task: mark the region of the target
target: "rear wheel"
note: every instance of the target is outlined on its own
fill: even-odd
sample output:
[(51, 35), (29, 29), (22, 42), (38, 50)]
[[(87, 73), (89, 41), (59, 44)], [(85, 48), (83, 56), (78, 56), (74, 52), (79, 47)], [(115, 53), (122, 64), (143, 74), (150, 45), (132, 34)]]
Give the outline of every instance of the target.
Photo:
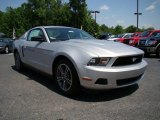
[(157, 57), (160, 57), (160, 45), (157, 49)]
[(15, 64), (15, 68), (19, 71), (21, 71), (23, 68), (23, 63), (22, 65), (21, 59), (18, 52), (16, 51), (14, 54)]
[(65, 59), (61, 60), (57, 63), (57, 64), (54, 70), (54, 78), (56, 81), (57, 85), (59, 89), (63, 94), (70, 95), (75, 95), (79, 92), (80, 88), (79, 79), (76, 71), (73, 65), (69, 60)]

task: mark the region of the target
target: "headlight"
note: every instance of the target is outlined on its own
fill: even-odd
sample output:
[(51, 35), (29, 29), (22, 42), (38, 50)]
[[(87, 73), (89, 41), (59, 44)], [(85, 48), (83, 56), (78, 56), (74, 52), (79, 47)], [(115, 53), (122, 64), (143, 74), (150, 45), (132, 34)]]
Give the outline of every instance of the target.
[(147, 45), (152, 45), (156, 44), (157, 41), (156, 40), (154, 41), (149, 41), (148, 40)]
[(134, 42), (134, 40), (130, 40), (129, 43), (129, 44), (133, 44)]
[(106, 66), (110, 59), (109, 57), (104, 57), (100, 58), (93, 58), (89, 61), (87, 65), (90, 66)]

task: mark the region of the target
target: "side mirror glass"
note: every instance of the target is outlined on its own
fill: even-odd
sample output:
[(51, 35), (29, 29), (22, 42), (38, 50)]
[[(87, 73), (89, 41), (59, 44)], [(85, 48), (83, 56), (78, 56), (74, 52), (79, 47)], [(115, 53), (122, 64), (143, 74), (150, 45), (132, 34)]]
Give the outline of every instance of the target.
[(31, 40), (32, 41), (44, 42), (45, 41), (44, 37), (40, 36), (35, 36), (37, 37), (32, 37)]

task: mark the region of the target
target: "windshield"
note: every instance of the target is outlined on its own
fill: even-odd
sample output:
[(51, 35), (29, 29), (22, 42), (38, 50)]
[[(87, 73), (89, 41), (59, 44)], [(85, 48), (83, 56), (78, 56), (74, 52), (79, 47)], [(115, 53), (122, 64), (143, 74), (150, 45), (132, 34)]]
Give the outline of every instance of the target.
[(140, 35), (142, 33), (136, 32), (138, 33), (134, 33), (132, 36), (132, 37), (136, 37)]
[(124, 35), (125, 34), (121, 34), (117, 35), (118, 38), (122, 38)]
[(127, 34), (127, 35), (123, 37), (125, 38), (129, 38), (133, 37), (133, 34)]
[(82, 30), (74, 28), (45, 28), (46, 31), (51, 42), (59, 40), (57, 41), (61, 41), (73, 39), (82, 39), (84, 40), (89, 39), (87, 40), (91, 39), (95, 39), (94, 37), (90, 35), (86, 32)]
[(157, 38), (160, 38), (160, 33), (158, 33), (154, 36)]
[(5, 42), (5, 40), (4, 39), (0, 39), (0, 42)]
[(146, 31), (138, 35), (140, 37), (146, 37), (152, 32), (150, 31)]
[(117, 35), (111, 35), (110, 38), (117, 38), (119, 36)]

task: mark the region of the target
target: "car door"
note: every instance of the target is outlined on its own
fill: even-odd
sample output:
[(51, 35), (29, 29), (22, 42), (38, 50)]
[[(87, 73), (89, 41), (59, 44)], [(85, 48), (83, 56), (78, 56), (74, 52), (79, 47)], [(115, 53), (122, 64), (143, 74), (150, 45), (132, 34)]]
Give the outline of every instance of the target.
[(36, 53), (36, 49), (37, 45), (42, 44), (38, 41), (31, 41), (32, 37), (38, 37), (39, 35), (42, 31), (42, 30), (38, 28), (36, 29), (31, 30), (28, 34), (27, 40), (23, 46), (22, 45), (23, 57), (24, 59), (27, 64), (31, 66), (36, 67), (37, 65), (36, 57), (37, 57)]
[[(39, 70), (46, 72), (46, 70), (47, 70), (49, 66), (48, 61), (50, 61), (51, 57), (50, 56), (52, 51), (48, 49), (47, 48), (47, 47), (50, 43), (47, 41), (43, 31), (41, 30), (43, 29), (38, 28), (36, 29), (34, 29), (29, 32), (27, 39), (27, 41), (23, 47), (24, 58), (25, 58), (27, 64)], [(42, 41), (32, 41), (33, 36), (34, 37), (43, 37), (44, 39), (43, 43)]]

